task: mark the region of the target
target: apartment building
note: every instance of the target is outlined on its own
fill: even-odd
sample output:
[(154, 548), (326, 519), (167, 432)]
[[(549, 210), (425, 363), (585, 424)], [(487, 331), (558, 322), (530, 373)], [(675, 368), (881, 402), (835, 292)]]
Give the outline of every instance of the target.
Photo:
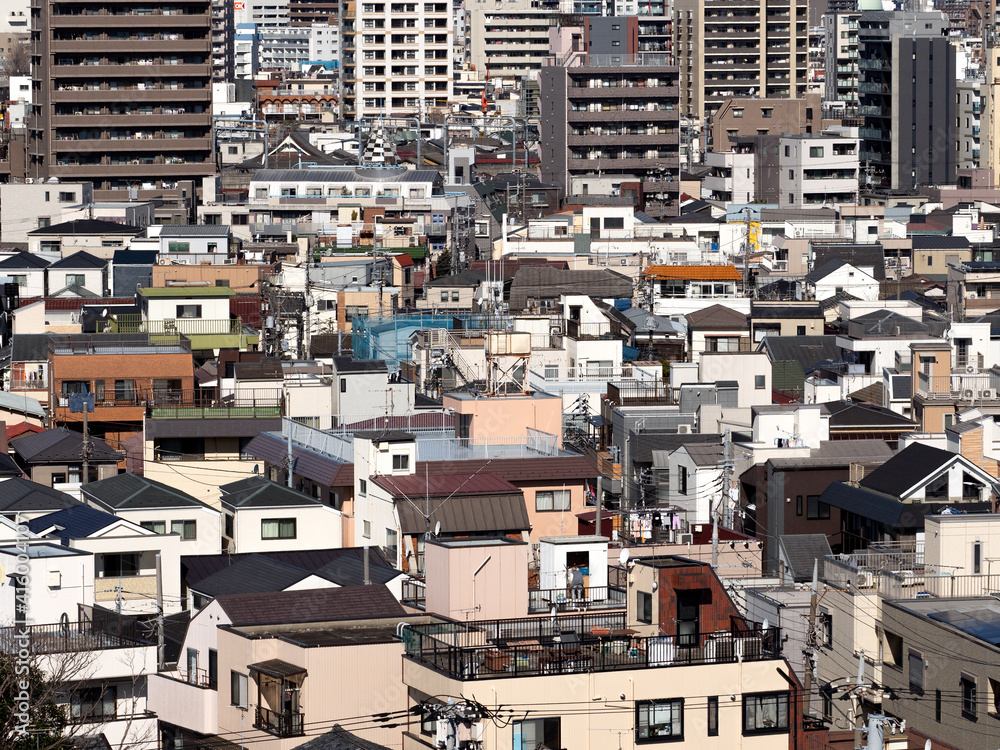
[(655, 194), (662, 211), (675, 216), (679, 211), (680, 168), (679, 163), (680, 129), (679, 124), (678, 71), (667, 54), (623, 52), (574, 56), (563, 65), (546, 67), (540, 72), (543, 181), (558, 185), (567, 194), (576, 194), (576, 178), (591, 175), (619, 175), (624, 180), (638, 182), (645, 193)]
[(549, 44), (549, 29), (555, 25), (559, 15), (555, 8), (525, 0), (509, 2), (491, 0), (484, 5), (477, 3), (466, 11), (466, 34), (467, 64), (484, 80), (491, 78), (515, 79), (536, 76), (551, 55)]
[(28, 170), (31, 177), (92, 181), (98, 196), (112, 197), (115, 191), (138, 189), (141, 196), (176, 187), (179, 179), (197, 181), (214, 171), (211, 150), (212, 21), (209, 0), (201, 0), (154, 8), (137, 2), (64, 4), (53, 0), (46, 0), (32, 5), (34, 115), (29, 119)]
[(216, 82), (229, 82), (234, 80), (234, 51), (233, 42), (235, 30), (234, 17), (234, 3), (223, 0), (212, 0), (211, 7), (211, 45), (212, 79)]
[(422, 117), (447, 111), (452, 98), (451, 52), (453, 39), (453, 19), (449, 2), (418, 0), (414, 2), (344, 2), (341, 9), (342, 59), (342, 114), (349, 119), (360, 119), (366, 116), (389, 116)]
[(866, 163), (871, 185), (896, 189), (936, 183), (953, 183), (956, 175), (955, 141), (956, 113), (956, 51), (947, 38), (948, 20), (942, 12), (866, 12), (860, 16), (858, 30), (859, 112), (865, 119), (860, 134), (863, 142), (860, 159)]
[(772, 3), (755, 0), (679, 0), (674, 7), (674, 46), (681, 75), (681, 111), (684, 116), (708, 120), (727, 97), (799, 98), (805, 95), (807, 87), (808, 45), (807, 0), (782, 0)]
[(979, 169), (981, 162), (981, 126), (982, 98), (981, 89), (985, 82), (980, 78), (970, 72), (964, 79), (957, 82), (957, 133), (958, 143), (956, 168), (961, 169)]
[(825, 34), (825, 102), (843, 102), (845, 114), (857, 112), (858, 96), (858, 23), (860, 13), (827, 13), (823, 19)]

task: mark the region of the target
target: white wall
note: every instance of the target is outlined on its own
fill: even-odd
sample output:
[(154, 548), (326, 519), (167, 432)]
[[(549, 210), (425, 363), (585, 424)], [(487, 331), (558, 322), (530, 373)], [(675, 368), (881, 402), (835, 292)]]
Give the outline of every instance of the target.
[[(235, 514), (234, 527), (236, 552), (241, 553), (290, 550), (338, 548), (342, 546), (342, 513), (333, 508), (318, 503), (311, 506), (263, 508), (238, 508)], [(296, 518), (296, 537), (292, 539), (262, 539), (262, 521), (266, 519), (283, 519)]]
[[(42, 545), (34, 544), (29, 552), (29, 571), (25, 578), (25, 594), (27, 598), (27, 617), (36, 624), (57, 624), (64, 613), (71, 622), (77, 620), (78, 604), (93, 604), (94, 557), (88, 553), (65, 549), (53, 556), (36, 556), (41, 548), (52, 549), (49, 544)], [(9, 577), (16, 572), (18, 550), (13, 546), (0, 550), (0, 622), (4, 625), (14, 624), (15, 616), (15, 588), (13, 579)]]
[(114, 511), (118, 516), (140, 525), (145, 521), (165, 521), (165, 533), (171, 534), (171, 522), (175, 521), (192, 520), (196, 521), (196, 538), (192, 540), (179, 539), (179, 555), (195, 555), (218, 554), (222, 551), (221, 546), (222, 516), (220, 511), (209, 507), (186, 507), (188, 508), (144, 509), (127, 509)]

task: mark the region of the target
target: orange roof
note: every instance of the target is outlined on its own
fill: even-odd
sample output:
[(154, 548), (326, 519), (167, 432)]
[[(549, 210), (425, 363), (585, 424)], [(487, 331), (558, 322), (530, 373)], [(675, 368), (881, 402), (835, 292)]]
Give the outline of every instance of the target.
[(738, 281), (743, 278), (734, 265), (729, 265), (651, 265), (645, 271), (645, 275), (650, 278), (667, 280), (671, 279), (682, 280), (725, 280)]

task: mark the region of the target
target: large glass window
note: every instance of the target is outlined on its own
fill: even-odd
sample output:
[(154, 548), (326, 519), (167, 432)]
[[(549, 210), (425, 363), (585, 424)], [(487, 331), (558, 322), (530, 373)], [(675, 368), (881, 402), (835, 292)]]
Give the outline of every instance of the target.
[(288, 519), (265, 519), (261, 521), (261, 538), (266, 540), (269, 539), (296, 539), (296, 519), (290, 518)]
[(556, 491), (536, 491), (536, 511), (567, 511), (571, 509), (571, 494), (569, 490), (558, 490)]
[(248, 706), (248, 676), (235, 671), (231, 671), (231, 705), (246, 709)]
[(73, 720), (80, 721), (100, 721), (113, 720), (116, 716), (117, 691), (114, 686), (105, 688), (95, 687), (81, 689), (73, 693), (70, 708), (70, 713)]
[(652, 624), (652, 594), (644, 592), (637, 592), (637, 612), (636, 617), (639, 623)]
[(743, 698), (744, 729), (742, 734), (746, 735), (787, 732), (789, 727), (789, 694), (784, 691), (774, 693), (764, 693), (746, 694)]
[(562, 750), (560, 727), (560, 718), (544, 718), (515, 722), (513, 726), (513, 750)]
[(678, 741), (683, 739), (683, 698), (674, 699), (636, 702), (636, 742)]

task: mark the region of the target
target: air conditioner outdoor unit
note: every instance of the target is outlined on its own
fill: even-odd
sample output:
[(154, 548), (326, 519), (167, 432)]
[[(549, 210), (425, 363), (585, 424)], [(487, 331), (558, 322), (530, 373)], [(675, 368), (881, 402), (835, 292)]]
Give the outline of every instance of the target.
[(995, 391), (992, 389), (984, 389), (979, 392), (979, 397), (983, 399), (991, 399), (995, 398)]
[(677, 540), (676, 540), (678, 544), (686, 544), (688, 545), (693, 544), (693, 534), (689, 532), (685, 532), (677, 534)]
[(963, 398), (970, 399), (974, 398), (975, 392), (971, 389), (964, 389), (962, 393)]
[(678, 434), (692, 434), (692, 426), (688, 424), (682, 424), (678, 426)]
[(976, 367), (973, 365), (967, 365), (964, 371), (968, 374), (975, 374), (976, 372)]
[(874, 574), (870, 571), (859, 571), (857, 581), (857, 587), (860, 589), (873, 588), (875, 583), (874, 578)]
[(968, 299), (977, 299), (977, 295), (978, 296), (976, 292), (969, 292), (968, 295)]

